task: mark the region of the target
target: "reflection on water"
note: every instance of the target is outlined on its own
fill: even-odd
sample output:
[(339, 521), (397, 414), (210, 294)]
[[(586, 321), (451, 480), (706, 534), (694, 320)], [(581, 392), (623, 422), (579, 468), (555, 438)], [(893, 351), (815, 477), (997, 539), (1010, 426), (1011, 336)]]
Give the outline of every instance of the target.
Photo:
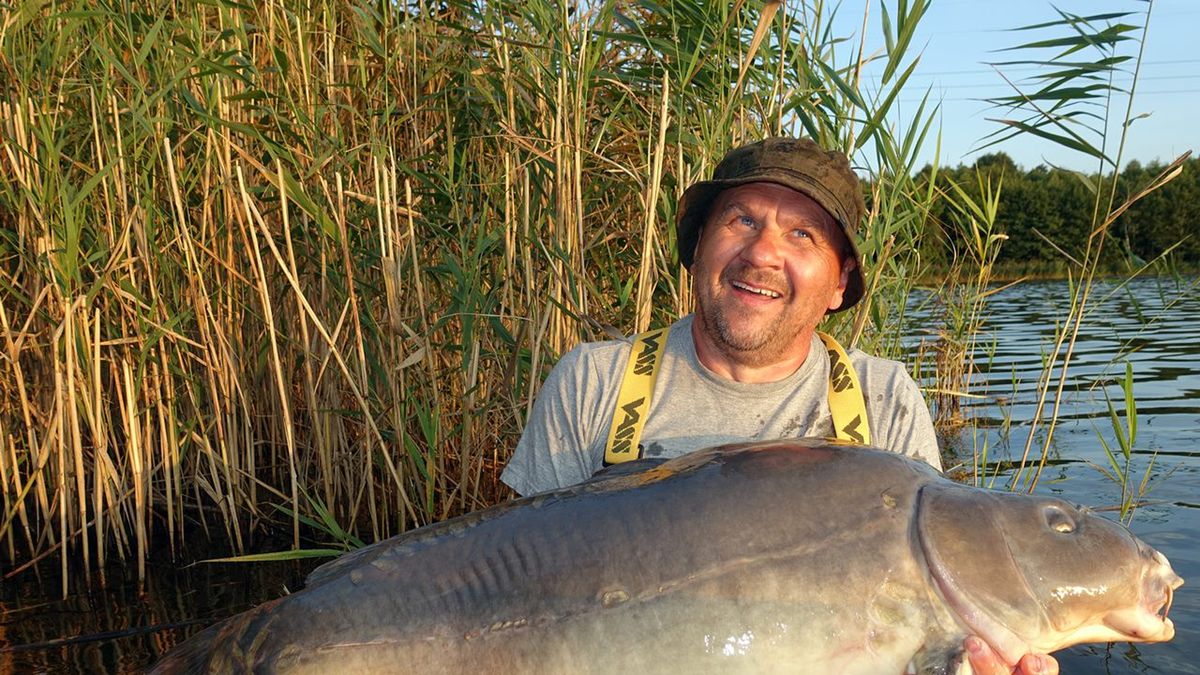
[[(1168, 280), (1146, 278), (1123, 285), (1103, 281), (1094, 288), (1091, 313), (1080, 330), (1060, 405), (1059, 422), (1038, 491), (1102, 509), (1121, 502), (1121, 486), (1104, 477), (1099, 468), (1109, 465), (1099, 438), (1118, 451), (1107, 401), (1111, 401), (1123, 417), (1126, 397), (1121, 387), (1127, 362), (1132, 364), (1137, 415), (1137, 435), (1132, 458), (1132, 479), (1140, 481), (1149, 471), (1149, 504), (1138, 509), (1130, 526), (1137, 535), (1164, 553), (1187, 583), (1177, 594), (1170, 613), (1178, 633), (1168, 644), (1076, 647), (1059, 655), (1065, 673), (1200, 673), (1196, 657), (1200, 652), (1200, 528), (1200, 341), (1196, 331), (1200, 316), (1200, 279)], [(950, 441), (969, 467), (973, 451), (988, 450), (988, 475), (997, 475), (996, 486), (1008, 485), (1029, 436), (1028, 424), (1037, 405), (1036, 388), (1044, 357), (1053, 347), (1055, 327), (1065, 322), (1069, 298), (1066, 282), (1029, 282), (991, 296), (976, 358), (978, 370), (971, 391), (987, 393), (988, 399), (963, 401), (965, 414), (976, 422), (973, 429)], [(1044, 427), (1034, 436), (1033, 455), (1039, 455), (1046, 435)], [(910, 346), (930, 337), (910, 334)]]
[[(1200, 653), (1200, 570), (1200, 344), (1195, 327), (1200, 317), (1200, 297), (1193, 279), (1181, 286), (1152, 279), (1136, 281), (1119, 290), (1109, 283), (1097, 288), (1095, 309), (1079, 336), (1050, 457), (1037, 490), (1097, 507), (1119, 504), (1122, 490), (1095, 467), (1107, 465), (1098, 434), (1115, 448), (1106, 396), (1123, 408), (1124, 395), (1119, 386), (1127, 360), (1133, 364), (1139, 430), (1133, 458), (1133, 475), (1139, 479), (1150, 467), (1151, 503), (1138, 509), (1131, 528), (1151, 545), (1165, 553), (1187, 584), (1176, 594), (1171, 613), (1178, 633), (1170, 644), (1077, 647), (1059, 655), (1063, 673), (1199, 673), (1195, 655)], [(138, 672), (168, 648), (205, 625), (300, 587), (303, 577), (319, 561), (301, 563), (196, 565), (182, 570), (163, 562), (150, 566), (145, 593), (139, 595), (132, 571), (112, 570), (105, 590), (86, 590), (80, 573), (64, 601), (53, 564), (42, 568), (42, 580), (30, 574), (0, 584), (0, 645), (36, 645), (30, 649), (0, 652), (0, 673), (67, 672)], [(980, 351), (976, 385), (991, 398), (964, 403), (979, 429), (952, 440), (969, 466), (973, 448), (989, 448), (988, 472), (1005, 485), (1028, 437), (1027, 425), (1036, 404), (1033, 388), (1041, 371), (1041, 359), (1052, 343), (1055, 324), (1064, 320), (1068, 287), (1063, 282), (1034, 282), (993, 295), (980, 344), (996, 346)], [(910, 345), (930, 337), (913, 333)]]
[(35, 673), (140, 673), (168, 649), (189, 635), (218, 620), (302, 587), (303, 577), (319, 562), (253, 564), (199, 564), (181, 568), (163, 560), (149, 563), (144, 594), (138, 591), (135, 566), (110, 566), (104, 588), (95, 583), (89, 588), (81, 570), (74, 570), (65, 600), (56, 564), (43, 566), (41, 580), (31, 573), (0, 583), (0, 647), (18, 647), (12, 651), (0, 651), (0, 675)]

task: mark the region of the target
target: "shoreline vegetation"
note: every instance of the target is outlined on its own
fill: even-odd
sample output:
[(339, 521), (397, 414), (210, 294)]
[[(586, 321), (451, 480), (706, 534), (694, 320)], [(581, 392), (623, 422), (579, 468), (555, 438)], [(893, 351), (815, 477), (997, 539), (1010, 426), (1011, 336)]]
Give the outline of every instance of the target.
[[(918, 280), (941, 268), (945, 326), (911, 366), (939, 382), (930, 402), (948, 420), (968, 382), (983, 301), (1012, 243), (1001, 200), (1015, 178), (987, 171), (917, 166), (920, 149), (936, 141), (937, 103), (926, 98), (902, 117), (892, 107), (919, 63), (912, 42), (929, 0), (885, 2), (862, 17), (862, 28), (888, 49), (872, 54), (859, 39), (833, 33), (829, 6), (822, 2), (640, 3), (623, 0), (574, 5), (547, 0), (404, 2), (183, 0), (171, 3), (25, 2), (0, 10), (0, 551), (8, 579), (47, 559), (88, 579), (116, 559), (142, 569), (151, 551), (176, 555), (199, 537), (235, 555), (263, 550), (282, 534), (290, 549), (342, 551), (508, 498), (497, 479), (549, 366), (577, 342), (668, 323), (691, 307), (690, 282), (674, 257), (674, 204), (685, 186), (705, 176), (730, 144), (771, 135), (804, 135), (852, 154), (869, 188), (870, 213), (860, 232), (869, 299), (827, 326), (842, 340), (883, 356), (904, 359), (905, 302)], [(1121, 158), (1100, 151), (1090, 129), (1080, 143), (1101, 169), (1083, 184), (1084, 239), (1058, 241), (1066, 268), (1080, 282), (1072, 317), (1082, 317), (1091, 278), (1126, 238), (1108, 228), (1126, 197), (1108, 177)], [(1135, 3), (1138, 12), (1060, 23), (1085, 51), (1072, 57), (1084, 79), (1135, 63), (1121, 50), (1137, 44), (1151, 3)], [(1128, 186), (1137, 195), (1150, 194), (1196, 166), (1180, 160)], [(1071, 99), (1072, 76), (1059, 76), (1054, 116), (1097, 101)], [(1009, 128), (1067, 137), (1025, 116), (1016, 101)], [(1047, 360), (1065, 375), (1072, 321)], [(1055, 388), (1048, 369), (1041, 400)]]

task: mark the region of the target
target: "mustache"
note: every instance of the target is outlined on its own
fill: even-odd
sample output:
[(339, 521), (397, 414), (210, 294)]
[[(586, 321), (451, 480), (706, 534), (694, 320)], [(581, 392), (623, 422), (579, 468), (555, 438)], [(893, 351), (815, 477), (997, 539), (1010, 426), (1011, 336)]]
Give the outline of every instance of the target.
[(745, 265), (740, 265), (736, 267), (730, 267), (723, 271), (720, 277), (723, 282), (735, 281), (761, 288), (768, 289), (786, 296), (791, 291), (786, 276), (766, 270), (751, 268)]

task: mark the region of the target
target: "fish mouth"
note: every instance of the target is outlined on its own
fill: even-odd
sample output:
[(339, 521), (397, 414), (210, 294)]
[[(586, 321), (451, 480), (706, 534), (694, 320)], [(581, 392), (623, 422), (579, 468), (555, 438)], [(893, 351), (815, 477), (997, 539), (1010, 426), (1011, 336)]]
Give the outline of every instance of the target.
[(1168, 586), (1165, 593), (1166, 597), (1165, 600), (1160, 607), (1155, 613), (1161, 620), (1165, 622), (1169, 620), (1168, 615), (1173, 599), (1174, 589)]
[(1093, 642), (1108, 641), (1164, 642), (1171, 640), (1175, 634), (1175, 626), (1169, 615), (1175, 591), (1185, 582), (1172, 569), (1166, 559), (1161, 553), (1151, 550), (1154, 566), (1144, 576), (1140, 594), (1142, 601), (1129, 608), (1111, 612), (1104, 617), (1101, 625), (1082, 630), (1076, 634), (1077, 640)]
[(1174, 623), (1169, 617), (1175, 590), (1184, 584), (1183, 579), (1174, 573), (1160, 553), (1154, 551), (1155, 558), (1161, 558), (1164, 566), (1159, 568), (1156, 573), (1148, 575), (1144, 585), (1144, 597), (1148, 598), (1142, 606), (1140, 616), (1126, 625), (1119, 624), (1112, 627), (1122, 630), (1133, 639), (1155, 642), (1171, 640), (1175, 632)]
[(1136, 616), (1116, 617), (1109, 625), (1134, 639), (1152, 642), (1166, 641), (1173, 638), (1175, 631), (1173, 622), (1169, 617), (1175, 590), (1183, 585), (1184, 580), (1176, 574), (1163, 554), (1147, 546), (1144, 551), (1153, 566), (1145, 575), (1142, 586), (1142, 597), (1146, 599), (1141, 605)]

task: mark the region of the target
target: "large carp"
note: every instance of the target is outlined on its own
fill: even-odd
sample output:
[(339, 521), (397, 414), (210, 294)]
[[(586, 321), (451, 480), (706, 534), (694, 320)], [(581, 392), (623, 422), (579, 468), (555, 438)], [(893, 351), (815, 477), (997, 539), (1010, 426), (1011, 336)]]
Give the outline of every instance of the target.
[(864, 673), (942, 672), (960, 666), (963, 638), (979, 635), (1011, 664), (1028, 652), (1045, 653), (1082, 642), (1170, 640), (1175, 628), (1165, 614), (1181, 581), (1164, 557), (1117, 524), (1056, 498), (991, 491), (955, 484), (920, 462), (891, 453), (811, 441), (782, 441), (710, 448), (635, 472), (625, 468), (572, 488), (534, 496), (405, 534), (344, 556), (313, 571), (306, 589), (229, 619), (195, 636), (167, 655), (154, 672), (661, 673), (745, 672)]

